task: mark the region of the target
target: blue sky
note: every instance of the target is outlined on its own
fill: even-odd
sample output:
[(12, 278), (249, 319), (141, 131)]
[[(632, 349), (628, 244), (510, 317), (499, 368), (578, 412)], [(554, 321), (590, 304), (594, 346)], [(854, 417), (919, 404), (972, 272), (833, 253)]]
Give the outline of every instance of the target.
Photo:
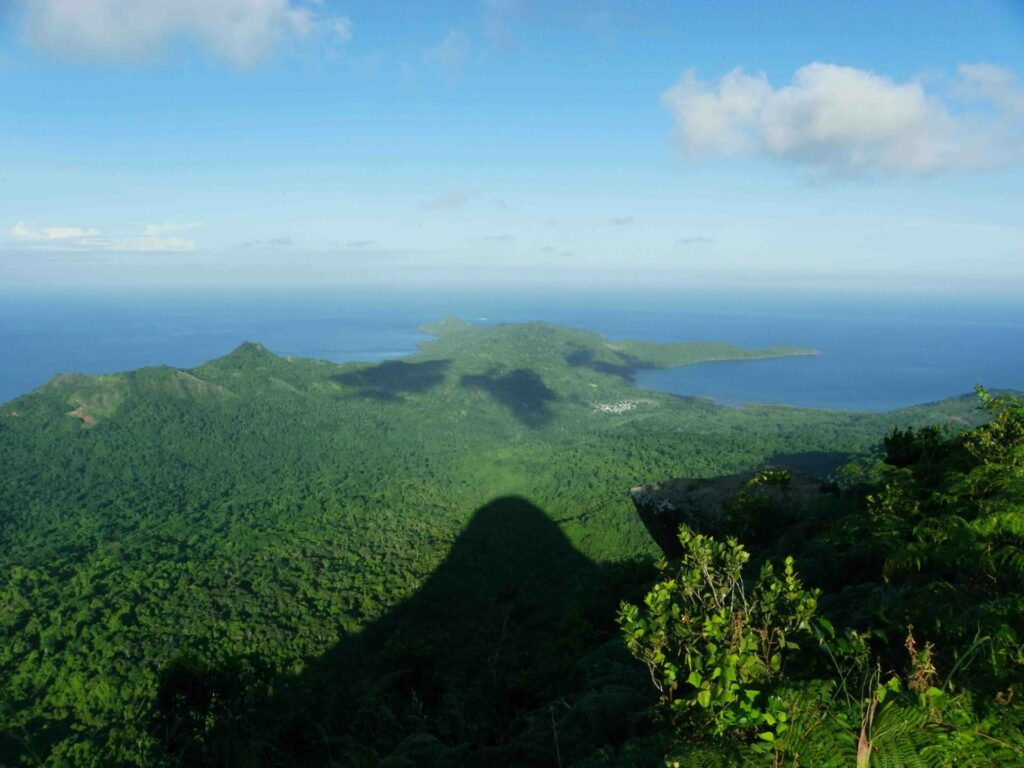
[(1024, 288), (1024, 2), (650, 2), (503, 0), (440, 3), (272, 0), (15, 0), (0, 10), (0, 273), (12, 290), (238, 285), (635, 286), (693, 285), (891, 291), (1018, 292)]

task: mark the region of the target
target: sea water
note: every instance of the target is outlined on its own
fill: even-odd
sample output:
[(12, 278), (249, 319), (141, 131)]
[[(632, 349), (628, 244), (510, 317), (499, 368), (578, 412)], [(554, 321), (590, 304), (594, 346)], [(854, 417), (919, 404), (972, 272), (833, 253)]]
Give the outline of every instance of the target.
[(1024, 301), (887, 296), (671, 293), (649, 294), (482, 291), (393, 291), (386, 294), (335, 290), (233, 293), (208, 291), (73, 295), (51, 294), (0, 295), (0, 403), (24, 394), (59, 372), (107, 373), (163, 364), (186, 369), (226, 353), (245, 340), (259, 341), (274, 352), (337, 361), (376, 361), (410, 354), (427, 338), (417, 327), (450, 315), (481, 325), (538, 320), (605, 333), (611, 339), (630, 338), (658, 341), (714, 340), (752, 347), (791, 345), (816, 349), (817, 356), (703, 364), (637, 374), (638, 385), (681, 395), (708, 397), (726, 405), (771, 402), (818, 408), (881, 411), (967, 393), (976, 385), (1024, 390)]

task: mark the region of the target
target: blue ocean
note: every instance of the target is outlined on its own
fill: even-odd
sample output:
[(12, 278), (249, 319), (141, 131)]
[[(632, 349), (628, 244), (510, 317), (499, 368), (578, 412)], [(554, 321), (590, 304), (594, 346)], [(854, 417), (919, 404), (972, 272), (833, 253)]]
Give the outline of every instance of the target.
[(601, 332), (612, 338), (634, 338), (655, 341), (718, 340), (745, 346), (795, 345), (817, 349), (819, 355), (758, 361), (711, 363), (639, 374), (639, 385), (681, 395), (707, 396), (727, 405), (770, 402), (829, 409), (882, 411), (964, 394), (980, 383), (989, 388), (1024, 389), (1024, 302), (1010, 299), (986, 300), (804, 295), (529, 293), (487, 291), (359, 293), (340, 291), (205, 293), (65, 294), (0, 295), (0, 403), (26, 393), (60, 372), (107, 373), (160, 364), (189, 368), (228, 352), (245, 340), (260, 341), (274, 352), (339, 361), (377, 361), (409, 354), (426, 338), (417, 326), (451, 315), (479, 324), (538, 320)]

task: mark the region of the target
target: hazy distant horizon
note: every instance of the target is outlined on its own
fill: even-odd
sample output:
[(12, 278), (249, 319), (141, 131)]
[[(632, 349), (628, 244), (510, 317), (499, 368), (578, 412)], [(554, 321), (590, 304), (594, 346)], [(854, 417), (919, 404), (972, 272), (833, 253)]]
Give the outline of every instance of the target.
[(730, 404), (761, 401), (850, 410), (886, 410), (965, 394), (976, 384), (1024, 390), (1024, 357), (1012, 353), (1024, 347), (1024, 305), (1019, 301), (925, 296), (785, 293), (631, 292), (435, 292), (411, 290), (377, 294), (321, 288), (317, 291), (208, 291), (79, 295), (41, 294), (12, 297), (0, 305), (0, 345), (5, 351), (5, 365), (0, 374), (0, 403), (23, 394), (60, 372), (111, 373), (155, 364), (189, 368), (227, 353), (244, 341), (259, 341), (275, 353), (336, 361), (376, 361), (409, 355), (427, 338), (417, 327), (451, 315), (476, 323), (543, 321), (605, 333), (608, 337), (661, 341), (723, 341), (747, 347), (790, 345), (819, 349), (818, 357), (737, 363), (727, 368), (705, 366), (641, 374), (639, 382), (670, 392), (711, 397)]
[[(217, 323), (218, 302), (239, 308), (239, 333), (260, 329), (243, 311), (289, 306), (271, 337), (305, 321), (302, 306), (354, 301), (370, 319), (394, 314), (405, 331), (460, 306), (505, 306), (518, 319), (585, 317), (651, 305), (664, 314), (636, 327), (641, 335), (662, 335), (674, 311), (740, 317), (751, 307), (768, 308), (775, 325), (794, 302), (830, 321), (847, 310), (868, 320), (876, 303), (895, 323), (911, 303), (939, 324), (965, 307), (988, 330), (1017, 315), (1024, 286), (1024, 9), (1012, 0), (940, 5), (900, 3), (768, 4), (740, 0), (724, 14), (718, 4), (629, 2), (555, 3), (548, 0), (456, 0), (440, 3), (321, 0), (96, 0), (85, 7), (59, 0), (14, 0), (0, 15), (0, 87), (6, 95), (0, 147), (0, 338), (41, 351), (6, 357), (19, 393), (43, 371), (203, 360), (174, 351), (174, 322), (209, 354), (242, 340)], [(923, 326), (937, 358), (955, 354)], [(106, 347), (87, 336), (92, 321), (111, 339)], [(349, 349), (374, 349), (373, 340), (344, 342)], [(1024, 345), (1002, 336), (1005, 356)], [(32, 326), (50, 329), (28, 344)], [(112, 318), (142, 327), (123, 331)]]
[(934, 276), (897, 273), (806, 274), (786, 271), (703, 274), (670, 271), (642, 273), (636, 271), (607, 275), (582, 272), (574, 277), (553, 271), (546, 275), (525, 276), (503, 279), (488, 274), (460, 280), (444, 273), (425, 280), (382, 278), (371, 269), (344, 279), (265, 280), (258, 276), (218, 281), (175, 280), (173, 275), (161, 280), (133, 280), (123, 274), (119, 280), (71, 279), (49, 283), (6, 280), (0, 287), (0, 297), (63, 297), (86, 296), (120, 298), (153, 295), (220, 295), (369, 294), (383, 297), (422, 293), (433, 295), (473, 293), (501, 296), (548, 294), (593, 295), (603, 296), (649, 294), (660, 296), (700, 293), (713, 297), (726, 296), (766, 297), (771, 295), (828, 298), (845, 297), (944, 301), (966, 299), (1011, 301), (1024, 295), (1024, 280), (990, 275)]

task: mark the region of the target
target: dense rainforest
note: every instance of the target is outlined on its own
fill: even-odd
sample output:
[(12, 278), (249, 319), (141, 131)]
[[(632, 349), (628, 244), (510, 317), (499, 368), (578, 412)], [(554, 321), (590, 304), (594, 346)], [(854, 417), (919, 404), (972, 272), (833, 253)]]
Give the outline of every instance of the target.
[[(1024, 764), (1020, 738), (1023, 410), (1008, 396), (967, 397), (885, 414), (840, 413), (771, 406), (735, 408), (638, 389), (631, 378), (641, 368), (811, 352), (798, 349), (745, 350), (716, 343), (653, 345), (541, 324), (476, 327), (449, 319), (427, 329), (437, 337), (412, 357), (376, 364), (338, 364), (279, 356), (252, 342), (193, 370), (154, 368), (104, 376), (62, 375), (0, 410), (0, 763), (8, 765), (640, 766), (664, 764), (901, 765)], [(662, 552), (635, 511), (629, 488), (654, 479), (730, 477), (763, 467), (713, 520), (673, 518), (679, 545)], [(824, 479), (810, 501), (789, 492), (796, 476)]]

